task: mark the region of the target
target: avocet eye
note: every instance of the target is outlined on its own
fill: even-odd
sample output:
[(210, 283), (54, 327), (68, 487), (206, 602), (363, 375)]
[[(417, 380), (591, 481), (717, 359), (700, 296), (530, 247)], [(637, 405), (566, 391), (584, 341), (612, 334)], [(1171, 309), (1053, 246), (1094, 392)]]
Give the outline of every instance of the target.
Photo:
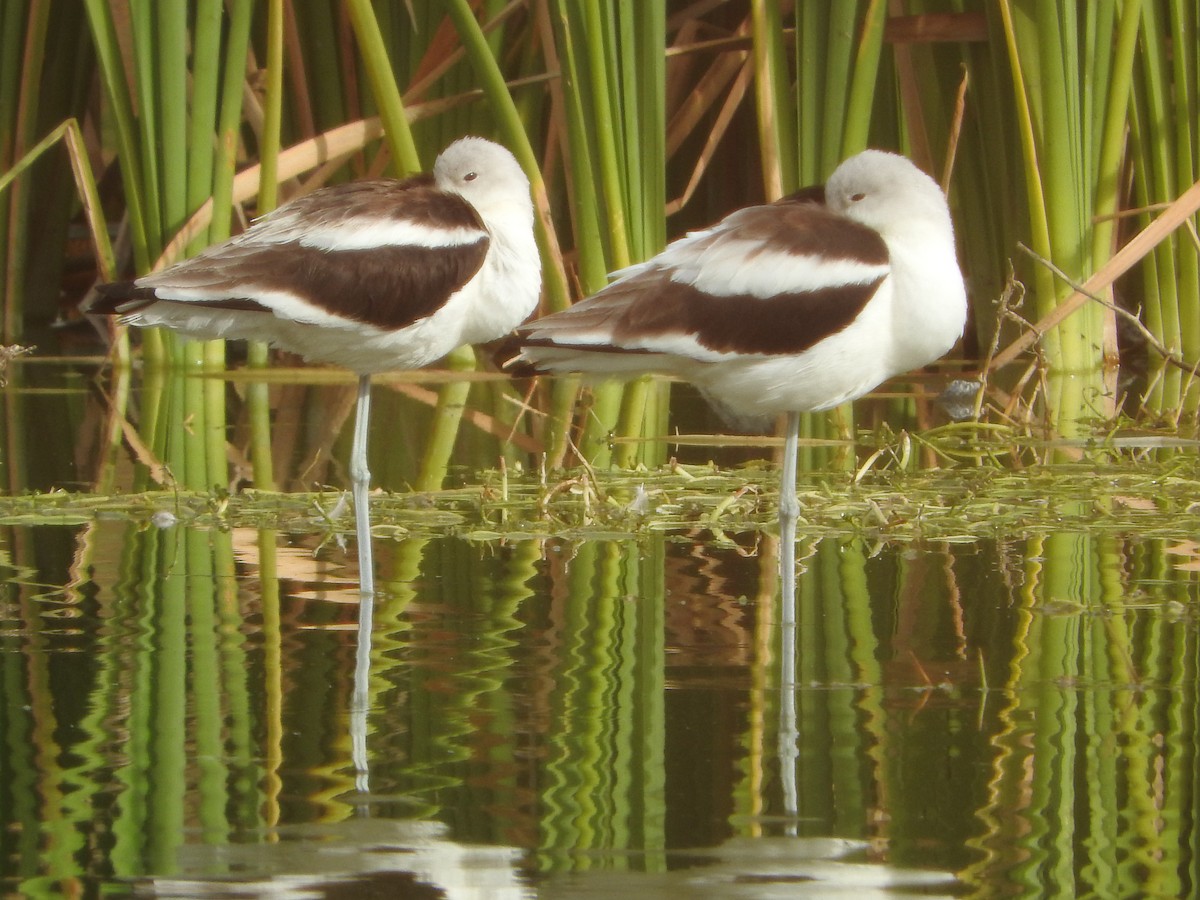
[(866, 193), (859, 192), (851, 195), (849, 199), (853, 202), (858, 202), (866, 198)]
[(477, 172), (471, 171), (466, 173), (463, 177), (463, 181), (469, 182), (474, 180), (478, 177)]

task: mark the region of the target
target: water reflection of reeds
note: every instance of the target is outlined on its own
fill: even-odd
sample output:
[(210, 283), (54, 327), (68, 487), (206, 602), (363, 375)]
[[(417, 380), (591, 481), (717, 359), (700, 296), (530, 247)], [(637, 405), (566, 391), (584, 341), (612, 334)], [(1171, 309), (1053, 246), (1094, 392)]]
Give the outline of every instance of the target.
[[(381, 542), (382, 599), (376, 611), (367, 718), (370, 793), (358, 792), (348, 733), (356, 620), (354, 592), (338, 589), (336, 549), (251, 530), (108, 525), (5, 531), (11, 562), (3, 672), (7, 835), (60, 834), (60, 852), (20, 864), (22, 842), (2, 837), (6, 873), (64, 872), (87, 878), (171, 871), (197, 845), (263, 841), (300, 823), (336, 824), (360, 815), (439, 819), (458, 840), (526, 847), (533, 872), (666, 871), (675, 851), (745, 837), (842, 837), (863, 841), (869, 858), (956, 872), (969, 894), (1105, 884), (1178, 896), (1194, 885), (1197, 660), (1196, 580), (1169, 542), (1065, 533), (1021, 541), (888, 546), (831, 538), (801, 544), (797, 596), (795, 732), (783, 732), (776, 558), (772, 540), (717, 547), (695, 535), (653, 534), (626, 540), (471, 542), (453, 537)], [(56, 578), (70, 579), (66, 591), (44, 588)]]

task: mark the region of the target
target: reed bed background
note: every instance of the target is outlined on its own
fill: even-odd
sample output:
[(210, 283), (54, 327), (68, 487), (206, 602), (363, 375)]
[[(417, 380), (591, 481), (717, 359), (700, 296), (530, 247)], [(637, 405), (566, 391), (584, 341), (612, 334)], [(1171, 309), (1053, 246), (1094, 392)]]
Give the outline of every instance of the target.
[[(633, 8), (614, 3), (520, 2), (381, 3), (320, 0), (200, 0), (187, 4), (80, 0), (80, 15), (49, 15), (49, 3), (11, 4), (0, 23), (0, 138), (3, 335), (6, 345), (24, 341), (73, 311), (92, 278), (141, 273), (220, 239), (291, 196), (331, 181), (419, 170), (451, 139), (467, 131), (488, 134), (511, 146), (532, 176), (547, 278), (544, 307), (554, 310), (604, 285), (608, 272), (652, 255), (671, 237), (747, 203), (770, 199), (824, 178), (840, 159), (870, 144), (907, 152), (946, 183), (952, 198), (974, 316), (962, 353), (967, 371), (1005, 363), (992, 377), (1017, 398), (999, 412), (1037, 420), (1072, 435), (1084, 419), (1112, 420), (1129, 385), (1117, 379), (1118, 363), (1145, 357), (1146, 339), (1121, 343), (1114, 303), (1136, 315), (1174, 365), (1153, 350), (1130, 407), (1177, 423), (1200, 399), (1189, 370), (1200, 357), (1200, 284), (1194, 207), (1123, 281), (1108, 284), (1021, 355), (991, 353), (1033, 321), (1056, 315), (1075, 287), (1103, 268), (1123, 242), (1198, 179), (1196, 7), (1185, 0), (1104, 0), (1091, 4), (1020, 2), (681, 3)], [(451, 383), (423, 397), (433, 416), (432, 439), (421, 448), (420, 486), (439, 485), (468, 403), (499, 433), (520, 431), (561, 465), (573, 445), (594, 465), (661, 461), (661, 445), (637, 439), (667, 433), (671, 388), (648, 381), (585, 388), (565, 380), (522, 397), (527, 385)], [(171, 385), (147, 379), (138, 430), (148, 450), (194, 487), (224, 482), (226, 429), (241, 421), (257, 482), (272, 486), (269, 395), (262, 384), (248, 388), (231, 424), (219, 382), (160, 398)], [(222, 369), (227, 359), (222, 345), (191, 345), (152, 331), (139, 340), (147, 369)], [(188, 443), (169, 443), (153, 410), (173, 407), (195, 417)], [(810, 437), (849, 435), (854, 419), (847, 408), (807, 422)], [(68, 252), (86, 226), (95, 248), (90, 262)], [(478, 365), (466, 349), (448, 363), (459, 371)], [(127, 338), (114, 333), (114, 360), (128, 360)], [(266, 350), (252, 347), (247, 364), (262, 367)], [(1027, 296), (1019, 311), (999, 301)]]
[[(1193, 424), (1200, 395), (1189, 369), (1200, 359), (1200, 287), (1197, 283), (1197, 3), (1180, 0), (714, 3), (295, 0), (58, 0), (31, 0), (0, 11), (0, 243), (4, 344), (56, 349), (48, 324), (71, 317), (93, 281), (146, 271), (241, 229), (250, 218), (322, 183), (426, 168), (446, 142), (469, 131), (500, 139), (522, 159), (533, 185), (546, 273), (545, 310), (560, 309), (687, 229), (825, 177), (841, 158), (869, 144), (904, 151), (949, 185), (974, 316), (956, 368), (989, 381), (982, 424), (915, 440), (886, 437), (841, 485), (811, 485), (814, 529), (798, 585), (800, 683), (824, 686), (801, 697), (797, 721), (818, 749), (799, 774), (797, 807), (814, 832), (886, 837), (891, 815), (914, 814), (961, 834), (983, 821), (972, 880), (1010, 871), (1033, 884), (1049, 866), (1088, 871), (1100, 883), (1178, 895), (1197, 853), (1194, 819), (1196, 635), (1157, 610), (1194, 608), (1196, 546), (1177, 537), (1194, 529), (1194, 451), (1132, 457), (1070, 445), (1095, 480), (1069, 480), (1029, 426), (1090, 435), (1125, 410), (1150, 423)], [(375, 789), (420, 798), (418, 815), (453, 809), (453, 792), (486, 791), (464, 774), (524, 728), (541, 736), (537, 788), (507, 774), (485, 789), (528, 812), (528, 831), (546, 842), (542, 870), (601, 864), (561, 849), (636, 848), (646, 868), (663, 867), (664, 704), (672, 678), (663, 641), (708, 616), (737, 623), (753, 694), (737, 759), (736, 814), (757, 822), (778, 763), (778, 684), (776, 560), (766, 532), (771, 498), (744, 489), (775, 480), (766, 469), (715, 472), (678, 467), (594, 479), (597, 469), (660, 463), (668, 427), (699, 425), (673, 385), (511, 384), (463, 349), (439, 372), (381, 380), (376, 419), (388, 447), (370, 461), (378, 482), (433, 490), (453, 480), (452, 457), (475, 467), (466, 496), (444, 490), (430, 506), (406, 492), (379, 498), (382, 589), (372, 699), (376, 753), (400, 761)], [(91, 581), (52, 594), (66, 609), (96, 603), (107, 625), (79, 637), (89, 677), (58, 678), (44, 655), (4, 671), (8, 731), (44, 741), (10, 740), (13, 840), (64, 878), (103, 843), (112, 873), (169, 871), (186, 822), (211, 843), (257, 839), (302, 792), (295, 773), (350, 704), (344, 634), (335, 585), (317, 545), (336, 540), (335, 499), (296, 491), (338, 477), (310, 461), (344, 457), (338, 431), (353, 405), (351, 377), (330, 371), (287, 382), (291, 360), (155, 334), (116, 333), (99, 440), (108, 450), (86, 503), (61, 494), (23, 498), (2, 510), (20, 571), (39, 572), (28, 524), (79, 527), (63, 556)], [(953, 690), (979, 690), (978, 710), (951, 709), (950, 741), (912, 741), (887, 724), (896, 702), (940, 705), (951, 692), (925, 675), (940, 633), (961, 638), (943, 676)], [(969, 803), (957, 798), (930, 817), (924, 795), (984, 733), (976, 718), (997, 736)], [(15, 634), (40, 635), (49, 596), (41, 572), (14, 594)], [(591, 467), (538, 484), (498, 472), (544, 452), (548, 471), (573, 460), (575, 447)], [(350, 817), (351, 767), (341, 758), (322, 789), (328, 818)], [(852, 436), (862, 408), (808, 418), (811, 438)], [(441, 655), (469, 656), (473, 674), (434, 691)], [(509, 685), (524, 677), (550, 688), (533, 709), (514, 709)], [(630, 512), (639, 493), (652, 492), (666, 536)], [(724, 567), (754, 569), (752, 598), (729, 591)], [(21, 453), (7, 453), (8, 494), (28, 492)], [(2, 423), (6, 448), (30, 446), (15, 412)], [(855, 457), (809, 442), (809, 465)], [(40, 434), (66, 446), (77, 433), (62, 418)], [(909, 477), (923, 452), (954, 470)], [(113, 722), (130, 746), (110, 768)], [(213, 490), (245, 480), (288, 493)], [(922, 412), (910, 396), (886, 401), (904, 413)], [(154, 528), (166, 513), (199, 528)], [(34, 852), (39, 828), (53, 833), (47, 854)], [(587, 751), (618, 747), (623, 767)], [(1099, 685), (1081, 695), (1046, 684)], [(68, 754), (51, 744), (84, 734)], [(112, 527), (110, 501), (130, 518)]]

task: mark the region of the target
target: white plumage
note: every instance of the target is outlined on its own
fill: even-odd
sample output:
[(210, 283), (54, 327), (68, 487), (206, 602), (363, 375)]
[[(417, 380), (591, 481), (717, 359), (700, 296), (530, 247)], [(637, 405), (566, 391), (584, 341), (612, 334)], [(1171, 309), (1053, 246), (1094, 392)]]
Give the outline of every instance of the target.
[[(453, 142), (437, 159), (432, 173), (400, 181), (367, 181), (329, 187), (300, 198), (267, 215), (242, 234), (167, 269), (127, 282), (103, 286), (89, 312), (119, 315), (128, 325), (168, 327), (191, 337), (261, 340), (318, 361), (344, 366), (360, 375), (351, 469), (355, 492), (361, 563), (369, 561), (367, 437), (370, 374), (384, 370), (420, 367), (439, 359), (460, 345), (501, 338), (532, 313), (540, 295), (541, 273), (528, 180), (514, 156), (503, 147), (475, 136)], [(370, 565), (362, 565), (363, 592), (371, 591)]]
[(432, 175), (400, 181), (368, 181), (330, 187), (298, 199), (259, 220), (246, 232), (179, 264), (135, 281), (101, 288), (109, 296), (91, 311), (120, 313), (127, 325), (168, 327), (192, 337), (264, 340), (312, 360), (338, 364), (361, 374), (427, 365), (462, 344), (496, 339), (522, 322), (535, 309), (540, 290), (540, 263), (533, 233), (533, 212), (527, 180), (515, 158), (503, 147), (480, 138), (464, 138), (449, 146), (436, 161)]
[(793, 481), (781, 490), (781, 514), (795, 514), (794, 471), (798, 412), (826, 409), (862, 395), (889, 378), (944, 356), (962, 333), (967, 313), (965, 286), (956, 258), (953, 229), (945, 196), (935, 182), (902, 156), (870, 149), (841, 163), (822, 190), (812, 188), (775, 203), (738, 210), (708, 229), (678, 239), (651, 260), (620, 271), (612, 284), (567, 310), (520, 327), (521, 352), (514, 361), (516, 370), (630, 375), (650, 371), (665, 372), (693, 382), (730, 418), (744, 422), (790, 413), (784, 478), (790, 463)]

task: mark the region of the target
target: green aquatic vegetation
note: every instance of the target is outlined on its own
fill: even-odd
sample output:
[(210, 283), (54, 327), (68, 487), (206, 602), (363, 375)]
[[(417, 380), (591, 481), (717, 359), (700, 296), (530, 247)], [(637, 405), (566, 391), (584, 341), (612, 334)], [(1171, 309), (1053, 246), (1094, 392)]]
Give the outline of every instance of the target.
[[(45, 3), (13, 5), (0, 24), (0, 186), (9, 212), (0, 216), (0, 292), (8, 341), (19, 339), (22, 323), (45, 318), (32, 299), (32, 282), (55, 281), (49, 295), (59, 297), (60, 241), (44, 241), (37, 217), (50, 209), (63, 232), (81, 197), (101, 279), (121, 276), (107, 238), (123, 206), (99, 200), (93, 163), (119, 171), (128, 249), (137, 273), (222, 238), (287, 197), (331, 181), (418, 169), (452, 138), (469, 130), (500, 138), (517, 153), (532, 180), (550, 311), (602, 286), (609, 271), (652, 254), (670, 238), (713, 221), (736, 206), (761, 201), (823, 178), (842, 157), (869, 144), (905, 151), (948, 186), (981, 343), (1008, 344), (994, 359), (1013, 361), (1012, 326), (994, 303), (1013, 267), (1030, 288), (1022, 334), (1038, 319), (1037, 375), (1021, 378), (1031, 409), (1066, 433), (1082, 415), (1110, 415), (1118, 395), (1109, 368), (1083, 385), (1075, 372), (1117, 358), (1111, 306), (1067, 299), (1069, 281), (1092, 281), (1135, 242), (1122, 243), (1135, 226), (1197, 189), (1195, 55), (1167, 50), (1195, 45), (1196, 7), (1182, 2), (1000, 3), (983, 10), (933, 13), (922, 3), (751, 3), (743, 13), (718, 3), (631, 13), (621, 4), (429, 4), (198, 2), (117, 7), (87, 0), (82, 17), (51, 17)], [(520, 397), (509, 387), (476, 393), (472, 402), (497, 418), (531, 407), (535, 415), (518, 419), (521, 436), (542, 442), (557, 465), (577, 446), (592, 463), (660, 463), (653, 441), (680, 405), (662, 381), (588, 386), (577, 410), (578, 384), (563, 378)], [(1198, 338), (1196, 249), (1186, 230), (1167, 238), (1165, 229), (1138, 251), (1146, 263), (1122, 284), (1122, 299), (1163, 346), (1187, 361)], [(167, 464), (194, 488), (224, 480), (227, 460), (217, 439), (227, 424), (215, 389), (176, 396), (155, 386), (146, 396), (165, 408), (146, 415), (142, 441), (163, 456), (161, 420), (184, 408), (207, 423), (201, 436)], [(1188, 416), (1200, 399), (1193, 376), (1153, 359), (1142, 403), (1149, 415)], [(219, 371), (225, 355), (219, 344), (186, 349), (153, 332), (142, 336), (142, 359)], [(273, 487), (271, 415), (255, 387), (253, 474), (258, 487)], [(845, 435), (855, 414), (845, 409), (805, 422), (808, 436)], [(449, 424), (425, 456), (426, 487), (441, 474)], [(40, 177), (55, 160), (66, 145), (77, 179)], [(1018, 241), (1031, 245), (1068, 278), (1017, 254)], [(126, 337), (118, 333), (118, 360), (129, 360)], [(1178, 219), (1195, 229), (1194, 205)], [(806, 463), (827, 464), (815, 448)]]
[[(995, 461), (1063, 448), (1063, 444), (1029, 442), (1022, 448), (997, 438), (995, 429), (950, 427), (910, 438), (906, 435), (872, 452), (857, 472), (808, 473), (800, 478), (803, 536), (861, 538), (882, 542), (963, 541), (1083, 532), (1093, 535), (1135, 533), (1146, 539), (1186, 540), (1200, 531), (1200, 468), (1189, 448), (1153, 447), (1155, 438), (1064, 445), (1079, 457), (1073, 462), (1012, 466)], [(517, 467), (483, 472), (458, 488), (415, 492), (378, 492), (371, 498), (376, 540), (454, 536), (471, 541), (619, 539), (659, 532), (721, 543), (775, 530), (777, 477), (774, 466), (761, 461), (733, 467), (671, 463), (628, 470), (575, 469), (552, 473), (521, 472)], [(285, 534), (341, 535), (352, 530), (352, 519), (337, 491), (284, 493), (251, 489), (235, 493), (157, 490), (125, 494), (93, 494), (58, 491), (0, 499), (0, 525), (79, 525), (116, 518), (144, 523), (145, 527), (270, 528)], [(936, 467), (916, 467), (912, 447), (932, 448), (940, 460), (967, 460)]]

